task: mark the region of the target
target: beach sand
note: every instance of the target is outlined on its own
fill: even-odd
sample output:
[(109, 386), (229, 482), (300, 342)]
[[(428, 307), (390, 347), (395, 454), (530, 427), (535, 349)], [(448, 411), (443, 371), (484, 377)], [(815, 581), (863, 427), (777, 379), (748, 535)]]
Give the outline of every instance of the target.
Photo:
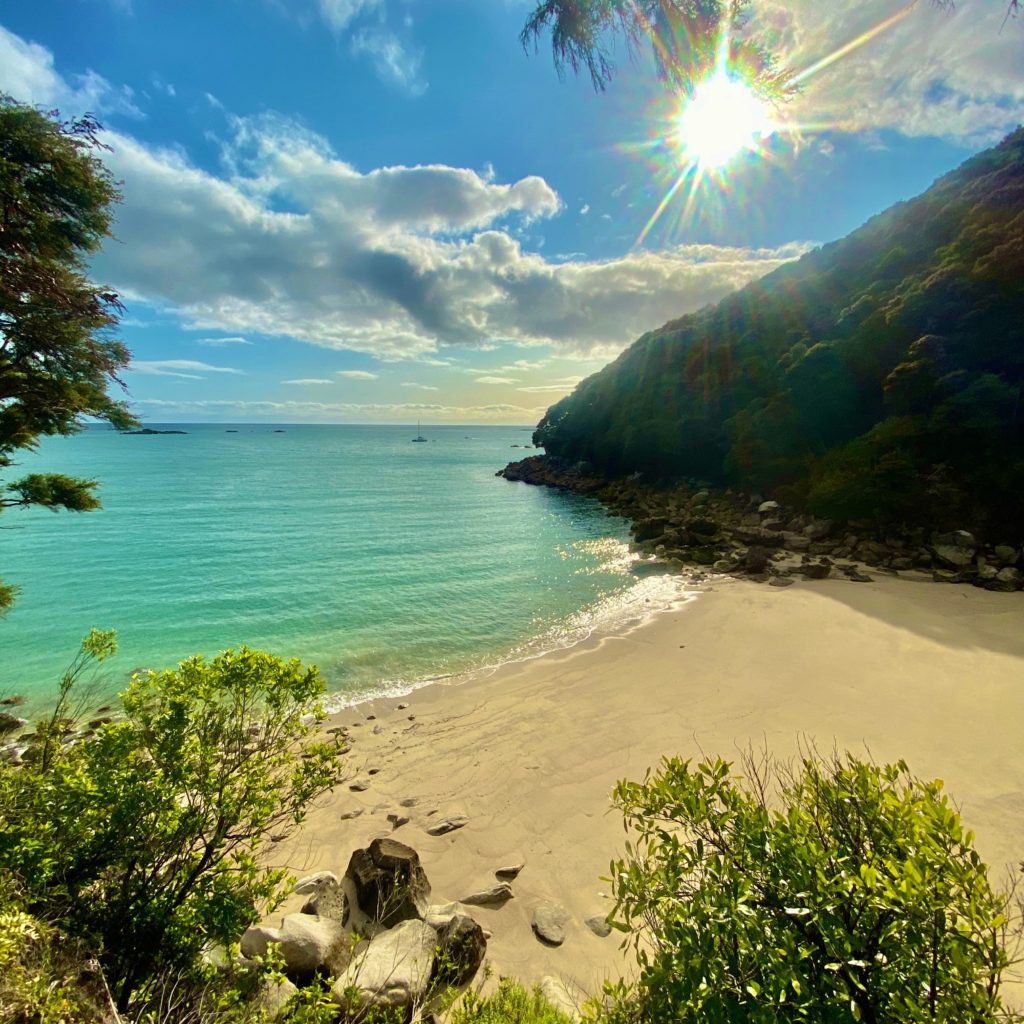
[[(610, 909), (608, 867), (625, 842), (621, 817), (609, 809), (611, 789), (619, 778), (638, 778), (665, 755), (734, 757), (751, 743), (786, 758), (810, 740), (826, 753), (835, 746), (882, 760), (906, 759), (915, 775), (943, 778), (998, 882), (1024, 857), (1024, 593), (1006, 594), (883, 577), (874, 583), (802, 582), (784, 589), (731, 580), (623, 635), (608, 636), (456, 685), (441, 684), (340, 712), (329, 724), (351, 725), (350, 775), (370, 783), (364, 792), (351, 792), (347, 782), (317, 806), (296, 837), (274, 847), (274, 860), (301, 874), (325, 868), (343, 874), (352, 849), (389, 834), (418, 850), (439, 904), (495, 884), (495, 869), (524, 861), (510, 901), (500, 908), (474, 907), (472, 913), (493, 934), (487, 954), (495, 976), (514, 975), (530, 983), (552, 974), (588, 993), (598, 991), (602, 979), (628, 975), (634, 966), (617, 933), (599, 939), (583, 922)], [(547, 900), (562, 904), (572, 917), (563, 946), (543, 946), (530, 930), (533, 908)], [(424, 832), (431, 823), (456, 813), (469, 818), (465, 827), (438, 838)], [(387, 814), (407, 814), (409, 822), (393, 832)], [(282, 912), (298, 909), (302, 897), (292, 897)]]

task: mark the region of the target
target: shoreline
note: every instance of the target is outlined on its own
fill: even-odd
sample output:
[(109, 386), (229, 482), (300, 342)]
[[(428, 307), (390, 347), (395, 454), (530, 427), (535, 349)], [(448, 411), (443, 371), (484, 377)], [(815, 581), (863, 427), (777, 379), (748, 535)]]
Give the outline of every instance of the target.
[[(551, 974), (588, 993), (628, 971), (633, 961), (620, 950), (618, 935), (600, 938), (587, 928), (585, 919), (610, 912), (608, 865), (623, 849), (622, 821), (610, 807), (611, 788), (619, 778), (639, 778), (663, 756), (735, 755), (749, 743), (788, 758), (807, 740), (885, 761), (905, 759), (918, 777), (943, 777), (998, 885), (1024, 855), (1024, 749), (1018, 738), (1024, 701), (1024, 596), (886, 577), (865, 585), (828, 580), (776, 589), (729, 578), (710, 582), (699, 599), (654, 615), (646, 623), (457, 682), (434, 682), (401, 699), (383, 696), (333, 714), (324, 728), (346, 727), (352, 743), (347, 759), (350, 777), (317, 807), (294, 837), (269, 848), (269, 860), (300, 875), (320, 869), (344, 873), (352, 850), (388, 834), (418, 850), (439, 904), (495, 884), (494, 870), (509, 863), (526, 862), (504, 907), (473, 907), (474, 916), (493, 934), (488, 954), (495, 975), (514, 974), (529, 984)], [(572, 918), (563, 947), (542, 947), (530, 930), (532, 911), (550, 899), (564, 906)], [(469, 822), (441, 837), (426, 834), (431, 822), (462, 814)], [(299, 908), (292, 896), (268, 921)], [(395, 828), (388, 814), (410, 819)]]

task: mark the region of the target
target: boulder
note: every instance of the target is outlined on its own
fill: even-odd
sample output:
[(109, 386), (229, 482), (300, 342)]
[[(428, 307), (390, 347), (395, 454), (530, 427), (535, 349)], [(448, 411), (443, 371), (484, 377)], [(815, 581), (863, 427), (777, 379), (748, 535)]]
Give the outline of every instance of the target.
[(974, 553), (973, 549), (951, 544), (934, 545), (931, 549), (932, 556), (943, 566), (952, 569), (962, 569), (972, 564), (974, 560)]
[(532, 921), (532, 927), (535, 934), (540, 941), (548, 945), (559, 946), (565, 941), (565, 931), (570, 919), (568, 912), (558, 904), (546, 903), (537, 907), (534, 911)]
[(505, 882), (471, 894), (462, 898), (459, 902), (469, 905), (489, 905), (502, 904), (513, 897), (511, 885)]
[(240, 946), (243, 956), (253, 957), (266, 955), (269, 944), (279, 944), (287, 975), (298, 980), (307, 980), (319, 971), (335, 974), (343, 969), (348, 961), (349, 944), (346, 933), (340, 921), (301, 913), (285, 916), (280, 929), (257, 927), (248, 929), (241, 939)]
[(815, 520), (803, 528), (803, 534), (809, 539), (813, 541), (824, 540), (831, 532), (834, 524), (829, 520)]
[(430, 885), (415, 850), (391, 838), (378, 838), (373, 840), (368, 848), (353, 851), (345, 876), (351, 880), (355, 889), (357, 905), (368, 917), (388, 927), (409, 919), (421, 919), (428, 904)]
[(1018, 561), (1019, 553), (1014, 547), (1007, 545), (997, 545), (994, 549), (995, 560), (1002, 565), (1007, 566), (1012, 566)]
[(654, 516), (637, 520), (633, 525), (633, 531), (634, 539), (638, 541), (652, 540), (661, 536), (668, 526), (668, 518), (661, 516)]
[(787, 550), (795, 552), (804, 552), (809, 551), (811, 544), (811, 540), (807, 537), (794, 534), (785, 535), (784, 546)]
[(739, 559), (723, 558), (715, 561), (712, 568), (715, 572), (727, 574), (735, 572), (740, 566)]
[(546, 976), (541, 980), (540, 985), (541, 994), (547, 1002), (573, 1021), (580, 1021), (579, 1000), (574, 998), (565, 984), (560, 979), (550, 976)]
[(818, 563), (810, 563), (800, 567), (802, 572), (806, 579), (815, 580), (827, 579), (830, 574), (831, 568), (829, 565)]
[(965, 550), (974, 551), (977, 547), (977, 543), (975, 537), (967, 531), (959, 530), (946, 533), (936, 533), (932, 535), (932, 542), (933, 546), (954, 546)]
[(301, 914), (314, 915), (335, 920), (344, 925), (348, 922), (350, 910), (346, 895), (339, 882), (335, 879), (326, 879), (320, 883), (305, 904), (301, 907)]
[(792, 578), (784, 576), (774, 576), (769, 581), (769, 585), (779, 588), (784, 588), (792, 585), (796, 582)]
[(294, 894), (303, 895), (315, 892), (322, 883), (330, 881), (337, 883), (338, 881), (337, 877), (333, 872), (327, 871), (321, 871), (304, 877), (297, 882), (293, 890)]
[(445, 818), (433, 824), (426, 828), (427, 834), (433, 836), (440, 836), (465, 827), (469, 821), (468, 817), (461, 815), (453, 815)]
[(603, 938), (609, 936), (612, 930), (611, 926), (608, 921), (607, 916), (601, 915), (596, 915), (586, 919), (586, 926), (597, 936)]
[(13, 715), (7, 712), (0, 712), (0, 736), (17, 732), (25, 728), (29, 724), (27, 720)]
[(298, 994), (299, 990), (293, 983), (286, 978), (281, 978), (274, 980), (267, 980), (263, 982), (257, 1001), (260, 1007), (271, 1021), (275, 1021), (284, 1016), (286, 1007), (292, 998)]
[(516, 864), (504, 866), (495, 871), (495, 875), (498, 879), (505, 880), (513, 880), (518, 876), (525, 866), (525, 863), (521, 862)]
[(424, 914), (424, 921), (439, 932), (455, 917), (466, 914), (465, 908), (461, 902), (452, 902), (445, 904), (428, 906)]
[(444, 984), (456, 986), (464, 985), (472, 979), (482, 963), (486, 953), (487, 943), (483, 928), (468, 915), (455, 915), (438, 933), (438, 954), (435, 963), (435, 978)]
[(776, 513), (781, 508), (778, 502), (771, 500), (761, 502), (757, 509), (758, 513), (763, 515)]
[(422, 1003), (427, 995), (435, 964), (435, 954), (438, 938), (433, 928), (419, 920), (405, 920), (390, 930), (380, 933), (358, 951), (354, 959), (332, 985), (331, 999), (349, 1012), (370, 1009), (410, 1008)]
[(686, 529), (691, 533), (701, 537), (708, 537), (716, 535), (719, 531), (719, 527), (717, 523), (711, 520), (703, 518), (697, 518), (686, 523)]

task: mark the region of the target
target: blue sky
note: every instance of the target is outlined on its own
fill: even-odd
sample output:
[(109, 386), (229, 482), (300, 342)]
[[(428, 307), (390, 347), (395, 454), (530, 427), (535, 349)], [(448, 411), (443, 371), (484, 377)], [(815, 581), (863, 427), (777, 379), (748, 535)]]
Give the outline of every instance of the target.
[[(679, 168), (673, 147), (643, 145), (664, 134), (676, 106), (645, 65), (624, 60), (607, 93), (595, 94), (588, 81), (557, 77), (548, 53), (525, 55), (516, 37), (532, 4), (515, 0), (214, 0), (171, 4), (155, 0), (0, 0), (0, 90), (69, 114), (93, 110), (108, 128), (109, 166), (124, 184), (116, 234), (94, 265), (94, 276), (122, 292), (129, 310), (121, 331), (135, 358), (126, 378), (136, 410), (148, 421), (535, 422), (547, 407), (648, 329), (707, 303), (815, 245), (841, 236), (893, 202), (917, 194), (936, 177), (1017, 126), (1024, 110), (1024, 18), (1001, 25), (1006, 8), (997, 0), (964, 0), (952, 13), (924, 4), (804, 81), (802, 93), (776, 115), (801, 131), (780, 133), (759, 153), (738, 157), (720, 183), (702, 187), (687, 208), (677, 199), (639, 246), (636, 241)], [(867, 0), (832, 10), (813, 0), (756, 0), (753, 22), (795, 72), (808, 68), (900, 11), (903, 4)]]

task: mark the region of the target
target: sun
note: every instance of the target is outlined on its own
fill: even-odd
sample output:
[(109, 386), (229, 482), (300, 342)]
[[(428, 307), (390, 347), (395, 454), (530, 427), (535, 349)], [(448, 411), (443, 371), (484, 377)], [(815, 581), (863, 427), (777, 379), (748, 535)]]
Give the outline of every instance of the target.
[(772, 120), (770, 106), (753, 92), (741, 79), (733, 77), (724, 67), (720, 66), (697, 87), (693, 94), (684, 104), (678, 116), (675, 137), (686, 162), (695, 165), (702, 170), (719, 170), (742, 152), (756, 149), (760, 143), (774, 132), (776, 127)]

